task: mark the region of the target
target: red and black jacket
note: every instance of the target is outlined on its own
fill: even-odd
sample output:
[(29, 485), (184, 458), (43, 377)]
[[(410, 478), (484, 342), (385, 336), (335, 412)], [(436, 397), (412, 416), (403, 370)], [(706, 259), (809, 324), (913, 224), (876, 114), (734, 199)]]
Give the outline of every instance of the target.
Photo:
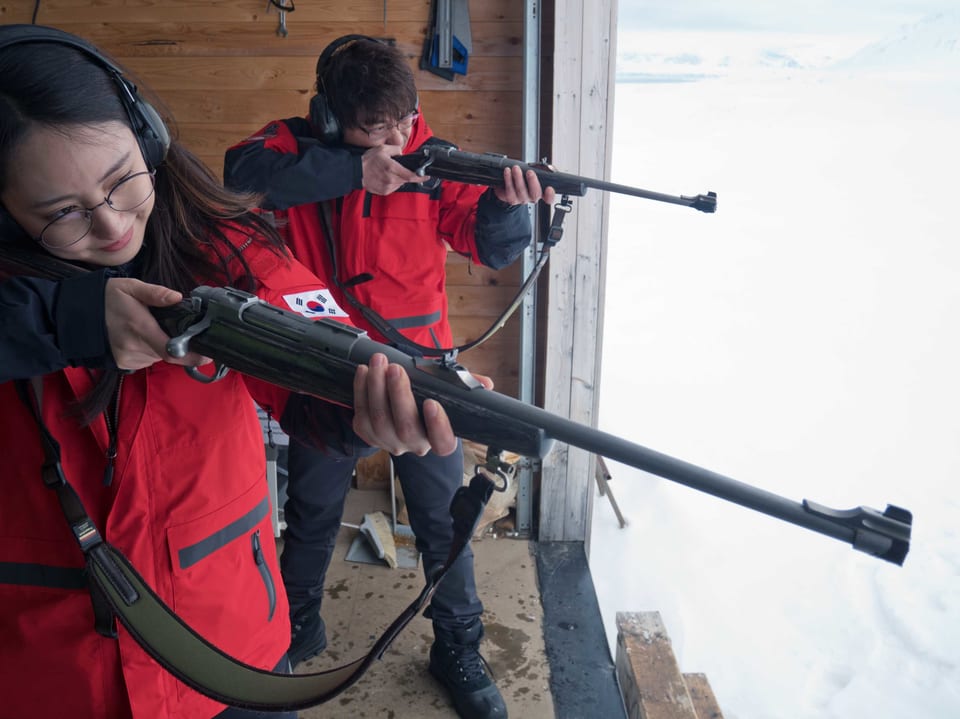
[[(272, 122), (225, 153), (224, 181), (228, 188), (264, 193), (263, 210), (271, 217), (296, 257), (322, 278), (332, 278), (334, 270), (320, 216), (321, 203), (329, 203), (336, 256), (336, 281), (329, 282), (331, 290), (354, 323), (370, 332), (375, 339), (386, 341), (337, 288), (346, 285), (356, 299), (383, 317), (404, 336), (421, 345), (447, 347), (453, 343), (447, 312), (446, 257), (449, 248), (477, 263), (500, 269), (517, 259), (531, 239), (530, 209), (524, 205), (510, 206), (500, 202), (489, 188), (444, 180), (430, 189), (418, 184), (405, 185), (388, 196), (375, 195), (362, 189), (361, 148), (325, 146), (313, 138), (309, 121), (301, 117)], [(435, 140), (422, 115), (415, 121), (405, 152)]]

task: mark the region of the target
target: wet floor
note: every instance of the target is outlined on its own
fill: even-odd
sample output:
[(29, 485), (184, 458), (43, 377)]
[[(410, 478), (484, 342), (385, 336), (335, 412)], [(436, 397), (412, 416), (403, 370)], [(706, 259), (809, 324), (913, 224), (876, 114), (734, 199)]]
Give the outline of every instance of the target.
[[(549, 688), (549, 673), (542, 631), (542, 611), (530, 543), (525, 540), (487, 537), (473, 543), (478, 590), (485, 609), (484, 619), (486, 634), (481, 649), (491, 668), (512, 717), (527, 719), (553, 719), (555, 712)], [(327, 627), (328, 646), (323, 654), (298, 666), (298, 673), (321, 671), (360, 657), (368, 651), (382, 631), (415, 599), (423, 586), (421, 569), (398, 569), (344, 560), (357, 531), (342, 527), (328, 577), (322, 613)], [(431, 622), (418, 615), (355, 686), (323, 705), (301, 711), (301, 719), (336, 718), (438, 719), (457, 716), (444, 690), (427, 672), (429, 650), (433, 639)], [(360, 524), (364, 513), (380, 509), (389, 512), (389, 496), (383, 492), (351, 490), (343, 522)]]

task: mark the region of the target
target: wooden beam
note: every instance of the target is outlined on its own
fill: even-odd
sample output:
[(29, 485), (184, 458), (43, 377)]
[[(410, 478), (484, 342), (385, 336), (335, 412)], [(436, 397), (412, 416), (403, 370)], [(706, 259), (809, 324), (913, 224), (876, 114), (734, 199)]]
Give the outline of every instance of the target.
[(691, 697), (681, 673), (667, 633), (658, 612), (617, 612), (616, 619), (618, 632), (615, 664), (618, 681), (620, 685), (629, 719), (698, 719)]
[[(596, 426), (602, 323), (602, 290), (605, 272), (606, 193), (594, 192), (573, 200), (574, 210), (565, 222), (564, 238), (551, 252), (544, 371), (544, 404), (548, 410), (590, 426)], [(556, 0), (555, 11), (553, 73), (552, 162), (570, 172), (596, 178), (608, 177), (615, 59), (616, 0), (600, 0), (588, 6), (575, 0)], [(582, 450), (561, 444), (543, 464), (540, 527), (540, 541), (588, 541), (592, 508), (593, 456)]]

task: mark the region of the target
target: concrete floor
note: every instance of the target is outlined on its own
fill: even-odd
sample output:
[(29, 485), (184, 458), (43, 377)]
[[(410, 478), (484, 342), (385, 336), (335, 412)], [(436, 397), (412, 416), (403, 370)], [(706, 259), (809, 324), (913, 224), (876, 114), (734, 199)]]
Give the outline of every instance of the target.
[[(478, 590), (485, 609), (484, 620), (486, 635), (481, 648), (506, 702), (510, 717), (528, 719), (553, 719), (555, 712), (549, 686), (550, 678), (542, 631), (543, 613), (530, 543), (525, 540), (487, 537), (473, 543)], [(360, 657), (398, 614), (415, 599), (423, 585), (422, 569), (398, 569), (343, 560), (358, 530), (342, 527), (334, 557), (328, 573), (322, 614), (327, 627), (328, 647), (323, 654), (298, 666), (298, 674), (321, 671)], [(380, 661), (375, 663), (357, 684), (325, 704), (299, 712), (301, 719), (332, 718), (440, 719), (458, 716), (442, 687), (427, 673), (428, 655), (433, 636), (430, 621), (419, 615), (406, 627)], [(384, 492), (350, 490), (343, 521), (359, 525), (365, 512), (384, 510), (389, 514), (389, 496)]]

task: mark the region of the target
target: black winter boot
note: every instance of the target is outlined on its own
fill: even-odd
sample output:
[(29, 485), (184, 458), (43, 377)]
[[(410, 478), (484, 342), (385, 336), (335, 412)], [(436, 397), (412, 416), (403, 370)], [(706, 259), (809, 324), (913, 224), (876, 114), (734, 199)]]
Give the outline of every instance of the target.
[(320, 654), (326, 647), (325, 623), (319, 613), (319, 606), (314, 603), (304, 607), (291, 617), (291, 642), (288, 651), (288, 656), (292, 670), (301, 662)]
[(488, 673), (487, 663), (479, 654), (479, 645), (484, 633), (482, 622), (478, 621), (464, 629), (446, 630), (435, 626), (435, 640), (431, 648), (429, 671), (449, 692), (459, 716), (463, 719), (506, 719), (507, 711), (503, 698)]

